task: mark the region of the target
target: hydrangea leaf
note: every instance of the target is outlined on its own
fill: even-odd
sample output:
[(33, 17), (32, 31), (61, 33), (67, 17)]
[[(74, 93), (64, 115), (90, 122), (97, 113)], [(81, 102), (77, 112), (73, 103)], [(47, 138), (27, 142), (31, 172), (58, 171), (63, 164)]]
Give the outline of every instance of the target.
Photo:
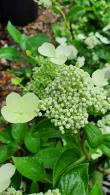
[(29, 121), (33, 119), (36, 115), (38, 107), (39, 100), (37, 96), (36, 96), (32, 93), (28, 93), (22, 97), (18, 94), (13, 92), (14, 93), (9, 94), (6, 99), (6, 106), (4, 106), (1, 110), (1, 112), (3, 116), (8, 122), (15, 123), (24, 123)]
[(49, 57), (54, 57), (55, 55), (55, 48), (53, 44), (45, 42), (45, 43), (41, 45), (38, 49), (39, 53), (44, 56)]

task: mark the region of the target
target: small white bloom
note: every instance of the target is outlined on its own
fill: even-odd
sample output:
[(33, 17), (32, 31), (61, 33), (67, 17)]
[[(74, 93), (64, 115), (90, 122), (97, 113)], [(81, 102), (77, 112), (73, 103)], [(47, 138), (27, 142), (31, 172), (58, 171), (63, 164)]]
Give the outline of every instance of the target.
[(96, 36), (92, 33), (91, 32), (87, 38), (86, 38), (84, 42), (85, 42), (85, 43), (88, 47), (89, 49), (93, 49), (95, 46), (100, 44), (100, 42)]
[(66, 45), (66, 41), (67, 41), (66, 37), (56, 37), (56, 42), (60, 44), (61, 45)]
[(87, 38), (86, 37), (84, 34), (78, 34), (77, 37), (79, 40), (83, 40)]
[(96, 32), (95, 34), (98, 39), (103, 43), (105, 44), (109, 44), (110, 42), (107, 38), (101, 35), (100, 33)]
[(92, 75), (92, 79), (95, 85), (101, 87), (105, 86), (109, 84), (108, 81), (110, 78), (110, 66), (107, 66), (102, 69), (97, 69)]
[(84, 66), (85, 62), (85, 57), (83, 55), (82, 57), (78, 57), (76, 62), (76, 66), (80, 67)]
[(8, 188), (10, 184), (11, 180), (11, 178), (14, 174), (16, 169), (15, 166), (10, 163), (9, 163), (2, 165), (0, 168), (0, 192), (2, 192)]
[(70, 52), (71, 50), (69, 57), (68, 55), (68, 59), (70, 59), (71, 60), (76, 58), (78, 53), (78, 51), (73, 45), (69, 45), (68, 48), (69, 50), (70, 48)]

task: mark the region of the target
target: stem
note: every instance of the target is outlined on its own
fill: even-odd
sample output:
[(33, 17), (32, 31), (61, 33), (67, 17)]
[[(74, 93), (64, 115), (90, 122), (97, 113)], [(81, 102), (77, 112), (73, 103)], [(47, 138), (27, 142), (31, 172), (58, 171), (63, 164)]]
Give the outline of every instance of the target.
[(70, 32), (70, 28), (68, 22), (64, 13), (62, 10), (63, 9), (60, 9), (59, 5), (57, 8), (62, 16), (64, 20), (66, 26), (69, 30)]

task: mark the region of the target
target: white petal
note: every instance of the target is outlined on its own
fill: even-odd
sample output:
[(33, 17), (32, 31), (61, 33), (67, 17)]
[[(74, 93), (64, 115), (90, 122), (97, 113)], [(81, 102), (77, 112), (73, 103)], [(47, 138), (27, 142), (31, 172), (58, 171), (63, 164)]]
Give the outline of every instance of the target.
[(36, 112), (34, 110), (33, 112), (29, 110), (28, 112), (24, 111), (26, 112), (23, 111), (19, 112), (18, 113), (13, 111), (13, 112), (6, 106), (2, 108), (1, 111), (2, 114), (5, 120), (11, 123), (16, 123), (14, 124), (19, 123), (25, 123), (30, 121), (36, 116)]
[(58, 58), (56, 57), (60, 55), (58, 54), (62, 55), (61, 54), (66, 56), (66, 57), (70, 56), (72, 51), (70, 47), (66, 45), (61, 45), (56, 48), (55, 57)]
[(8, 180), (14, 175), (16, 168), (15, 166), (10, 163), (9, 163), (2, 165), (0, 168), (0, 183), (3, 182), (7, 181)]
[(76, 58), (78, 53), (78, 51), (73, 45), (71, 46), (72, 45), (68, 46), (68, 48), (71, 52), (69, 56), (68, 55), (68, 59), (70, 59), (71, 60)]
[(109, 79), (105, 78), (105, 72), (102, 70), (99, 69), (97, 70), (92, 74), (92, 78), (93, 82), (96, 86), (98, 86), (102, 87), (108, 85), (108, 80)]
[(56, 37), (56, 42), (62, 45), (66, 45), (66, 41), (67, 41), (66, 37)]
[(46, 42), (47, 43), (42, 44), (38, 49), (38, 52), (42, 55), (48, 57), (54, 57), (55, 55), (55, 49), (54, 45)]
[(35, 94), (31, 93), (26, 93), (28, 94), (25, 94), (22, 98), (24, 102), (24, 107), (26, 108), (27, 112), (30, 112), (31, 110), (31, 112), (37, 109), (39, 101), (39, 99)]
[(12, 110), (20, 111), (21, 110), (21, 106), (22, 102), (21, 104), (22, 100), (22, 97), (18, 94), (14, 92), (13, 92), (9, 94), (6, 99), (6, 105), (10, 107), (11, 111)]
[(61, 54), (59, 54), (59, 56), (58, 54), (56, 58), (50, 58), (50, 61), (55, 64), (60, 65), (65, 64), (66, 60), (67, 62), (67, 57), (65, 55)]
[(7, 180), (3, 181), (5, 182), (0, 182), (0, 192), (2, 192), (6, 190), (9, 186), (11, 182), (11, 180), (9, 179)]

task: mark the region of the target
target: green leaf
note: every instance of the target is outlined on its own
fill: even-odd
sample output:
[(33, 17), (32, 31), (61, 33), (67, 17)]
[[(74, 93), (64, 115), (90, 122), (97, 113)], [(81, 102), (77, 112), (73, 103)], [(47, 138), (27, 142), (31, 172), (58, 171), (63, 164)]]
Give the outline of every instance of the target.
[(22, 35), (19, 30), (16, 30), (18, 29), (14, 27), (11, 23), (12, 22), (8, 22), (7, 28), (8, 32), (15, 42), (20, 44), (21, 42), (21, 37)]
[(102, 189), (97, 182), (93, 187), (89, 194), (90, 195), (103, 195), (103, 193)]
[(109, 157), (110, 157), (110, 134), (107, 134), (103, 135), (103, 143), (100, 147), (100, 148), (103, 153), (104, 154)]
[(4, 58), (8, 60), (15, 61), (17, 61), (20, 62), (18, 61), (23, 62), (26, 60), (20, 55), (20, 52), (15, 48), (8, 47), (4, 48), (1, 48), (0, 51), (0, 58)]
[(15, 165), (17, 169), (20, 173), (23, 176), (34, 181), (44, 181), (46, 177), (45, 171), (44, 170), (40, 163), (37, 161), (35, 157), (13, 157), (13, 160)]
[(86, 195), (86, 190), (85, 192), (84, 184), (82, 180), (78, 175), (74, 174), (71, 174), (69, 173), (65, 176), (63, 176), (60, 182), (59, 188), (60, 190), (62, 195), (77, 195), (75, 194), (80, 195)]
[(54, 125), (49, 121), (51, 120), (45, 119), (43, 120), (33, 127), (34, 134), (32, 134), (36, 137), (45, 138), (45, 139), (52, 138), (58, 138), (62, 137), (62, 136), (59, 130), (54, 127)]
[(72, 7), (69, 12), (67, 18), (68, 16), (68, 19), (72, 22), (78, 20), (78, 18), (84, 16), (86, 12), (86, 11), (85, 7), (81, 6), (77, 6), (77, 5), (73, 7)]
[(26, 125), (28, 124), (21, 124), (17, 123), (19, 124), (12, 124), (12, 126), (11, 133), (13, 138), (18, 142), (24, 139), (24, 137), (29, 130), (28, 126)]
[(0, 142), (5, 143), (3, 144), (8, 144), (12, 142), (11, 129), (11, 127), (7, 127), (9, 128), (6, 128), (2, 131), (0, 133)]
[(28, 41), (28, 37), (24, 34), (21, 33), (16, 27), (11, 24), (11, 22), (8, 22), (7, 28), (8, 32), (14, 41), (19, 44), (19, 45), (24, 51), (26, 48), (26, 44)]
[(13, 145), (9, 144), (10, 145), (5, 145), (0, 147), (0, 163), (4, 163), (6, 160), (10, 159), (17, 149), (17, 145)]
[(100, 59), (110, 61), (110, 54), (109, 56), (110, 50), (110, 45), (102, 46), (104, 45), (100, 46), (102, 45), (98, 46), (95, 48), (95, 52), (96, 54)]
[(25, 34), (20, 33), (20, 31), (16, 28), (9, 22), (7, 26), (7, 29), (10, 35), (16, 43), (18, 43), (23, 50), (29, 50), (33, 52), (33, 53), (36, 52), (37, 52), (38, 47), (44, 43), (45, 42), (49, 42), (49, 37), (46, 37), (48, 36), (42, 34), (36, 35), (30, 37), (25, 35)]
[(96, 148), (100, 145), (101, 145), (103, 141), (102, 134), (99, 128), (95, 125), (91, 123), (88, 124), (84, 127), (84, 131), (88, 142), (89, 144), (92, 148)]
[(33, 53), (38, 51), (36, 50), (45, 42), (49, 42), (50, 41), (49, 37), (45, 36), (47, 35), (40, 34), (39, 35), (35, 35), (31, 37), (28, 37), (28, 39), (26, 43), (26, 49), (32, 51)]
[(87, 191), (88, 181), (88, 165), (86, 164), (82, 164), (77, 166), (69, 172), (63, 175), (62, 176), (59, 182), (59, 188), (61, 192), (62, 195), (87, 195)]
[(110, 147), (106, 146), (108, 145), (102, 144), (100, 147), (100, 148), (103, 153), (104, 154), (110, 158)]
[(53, 168), (53, 167), (59, 156), (61, 152), (59, 149), (60, 148), (54, 148), (50, 147), (52, 148), (46, 148), (41, 150), (36, 154), (36, 158), (37, 158), (39, 162), (43, 163), (43, 166), (46, 168)]
[(55, 185), (59, 178), (64, 172), (67, 167), (73, 163), (74, 163), (79, 159), (81, 155), (76, 149), (77, 148), (72, 148), (70, 149), (69, 149), (63, 152), (60, 156), (55, 164), (53, 171), (53, 185)]
[(24, 142), (26, 147), (30, 152), (35, 153), (39, 151), (40, 149), (41, 141), (39, 137), (34, 137), (34, 136), (30, 131), (25, 137)]

